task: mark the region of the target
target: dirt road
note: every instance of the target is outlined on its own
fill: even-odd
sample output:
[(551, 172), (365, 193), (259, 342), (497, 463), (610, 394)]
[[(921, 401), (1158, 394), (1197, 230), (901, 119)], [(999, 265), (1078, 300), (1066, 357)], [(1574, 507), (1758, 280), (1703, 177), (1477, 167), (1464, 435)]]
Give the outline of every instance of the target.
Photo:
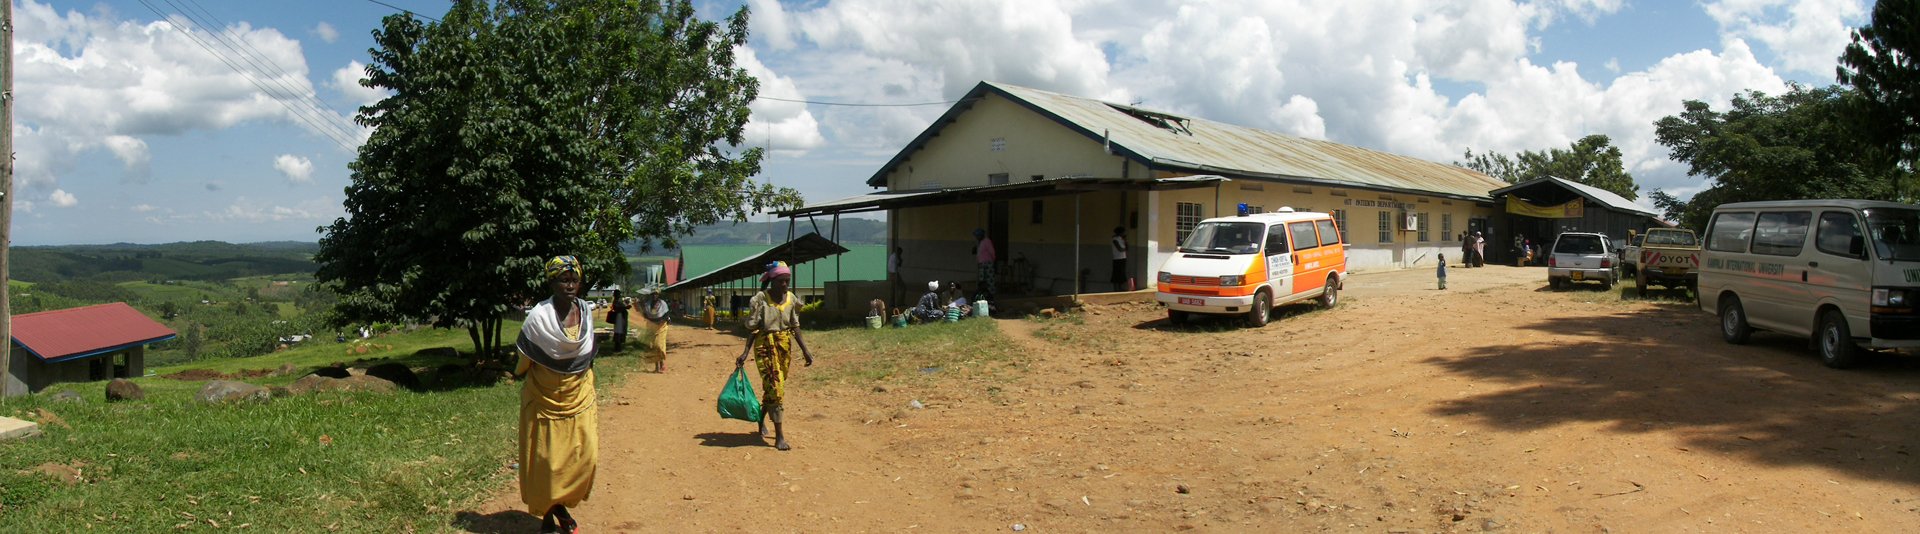
[[(983, 531), (1074, 532), (1106, 530), (1461, 532), (1726, 531), (1920, 532), (1920, 466), (1913, 441), (1920, 426), (1920, 358), (1872, 358), (1858, 370), (1822, 368), (1800, 340), (1762, 333), (1745, 347), (1721, 342), (1712, 317), (1686, 303), (1625, 300), (1595, 287), (1547, 292), (1541, 268), (1451, 269), (1450, 290), (1433, 291), (1431, 272), (1356, 275), (1336, 310), (1284, 307), (1275, 323), (1255, 331), (1214, 322), (1171, 328), (1152, 304), (1105, 305), (1064, 320), (1000, 320), (1000, 328), (1032, 357), (1026, 376), (998, 381), (929, 379), (856, 386), (796, 388), (790, 395), (794, 452), (778, 453), (751, 435), (752, 425), (715, 418), (712, 399), (739, 349), (739, 338), (680, 329), (667, 375), (637, 374), (602, 406), (602, 462), (595, 496), (576, 513), (586, 531)], [(460, 528), (532, 530), (536, 520), (517, 512), (519, 496), (507, 487), (498, 498), (461, 517)], [(860, 358), (818, 345), (822, 368)]]

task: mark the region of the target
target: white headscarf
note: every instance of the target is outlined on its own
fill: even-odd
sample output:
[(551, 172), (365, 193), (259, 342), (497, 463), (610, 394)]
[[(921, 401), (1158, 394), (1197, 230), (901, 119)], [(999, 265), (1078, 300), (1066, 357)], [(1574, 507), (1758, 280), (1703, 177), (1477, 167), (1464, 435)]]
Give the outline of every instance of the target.
[(523, 352), (529, 352), (527, 345), (532, 345), (540, 354), (529, 354), (530, 358), (556, 371), (572, 373), (582, 371), (595, 353), (592, 316), (581, 300), (575, 299), (574, 306), (581, 310), (580, 334), (577, 339), (567, 337), (561, 326), (561, 319), (557, 314), (551, 298), (541, 302), (529, 311), (521, 332), (521, 347)]

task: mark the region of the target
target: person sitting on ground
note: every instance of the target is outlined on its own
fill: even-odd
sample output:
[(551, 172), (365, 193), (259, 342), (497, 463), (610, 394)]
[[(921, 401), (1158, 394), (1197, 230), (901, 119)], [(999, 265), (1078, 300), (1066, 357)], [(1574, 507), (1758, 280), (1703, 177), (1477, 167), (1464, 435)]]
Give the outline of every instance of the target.
[(885, 303), (882, 299), (872, 299), (870, 302), (869, 312), (868, 317), (887, 317), (887, 307)]
[(956, 308), (960, 311), (961, 317), (965, 317), (970, 316), (972, 309), (972, 302), (962, 290), (958, 283), (949, 283), (945, 297), (949, 307)]
[(945, 302), (938, 293), (940, 286), (938, 281), (929, 281), (928, 290), (921, 298), (916, 307), (911, 310), (913, 317), (924, 322), (937, 322), (943, 319), (945, 315)]

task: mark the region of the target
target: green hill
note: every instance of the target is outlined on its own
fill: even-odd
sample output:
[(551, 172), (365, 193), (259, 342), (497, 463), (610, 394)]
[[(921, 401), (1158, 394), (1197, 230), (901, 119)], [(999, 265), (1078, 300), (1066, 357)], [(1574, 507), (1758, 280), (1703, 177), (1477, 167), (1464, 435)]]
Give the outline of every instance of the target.
[(196, 280), (209, 281), (270, 274), (311, 273), (317, 268), (311, 259), (318, 247), (317, 243), (279, 242), (236, 244), (213, 241), (197, 241), (155, 245), (127, 244), (14, 247), (11, 251), (9, 270), (13, 279), (36, 282), (45, 282), (86, 278), (117, 281), (138, 280)]

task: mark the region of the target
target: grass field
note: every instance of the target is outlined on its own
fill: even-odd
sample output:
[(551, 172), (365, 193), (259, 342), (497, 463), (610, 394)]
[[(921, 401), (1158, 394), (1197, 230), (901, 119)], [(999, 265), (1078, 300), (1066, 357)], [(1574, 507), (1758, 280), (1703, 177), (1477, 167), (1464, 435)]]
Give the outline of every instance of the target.
[(805, 332), (806, 337), (824, 346), (833, 346), (838, 353), (858, 355), (851, 363), (827, 366), (804, 375), (805, 380), (827, 383), (845, 383), (864, 384), (881, 381), (907, 381), (924, 380), (937, 373), (983, 376), (991, 376), (1019, 369), (1027, 361), (1011, 344), (1010, 340), (992, 321), (972, 319), (958, 322), (916, 325), (901, 329), (892, 328), (870, 329), (860, 326)]
[[(261, 405), (202, 406), (190, 399), (205, 383), (152, 377), (135, 380), (147, 391), (145, 401), (105, 403), (102, 383), (64, 384), (35, 395), (0, 400), (0, 415), (40, 420), (44, 435), (0, 445), (0, 531), (49, 529), (118, 532), (237, 528), (274, 532), (388, 532), (449, 530), (456, 512), (488, 496), (516, 476), (509, 465), (514, 454), (519, 384), (491, 380), (428, 380), (428, 391), (390, 394), (328, 393), (276, 399)], [(350, 360), (342, 345), (329, 341), (257, 358), (196, 363), (156, 370), (163, 374), (192, 368), (223, 371), (274, 368), (286, 363), (305, 368)], [(468, 347), (464, 331), (422, 330), (371, 340), (385, 349), (352, 358), (403, 358), (411, 365), (429, 367), (443, 360), (413, 356), (423, 347)], [(608, 393), (637, 363), (624, 353), (595, 362), (601, 392)], [(79, 401), (54, 402), (50, 396), (62, 390), (80, 393)], [(263, 384), (285, 383), (300, 374), (251, 381)], [(72, 474), (68, 481), (41, 471)]]
[(122, 282), (117, 285), (146, 299), (157, 302), (162, 301), (191, 302), (197, 301), (205, 296), (220, 294), (231, 290), (219, 290), (202, 287), (195, 283), (165, 284), (158, 284), (142, 281)]

